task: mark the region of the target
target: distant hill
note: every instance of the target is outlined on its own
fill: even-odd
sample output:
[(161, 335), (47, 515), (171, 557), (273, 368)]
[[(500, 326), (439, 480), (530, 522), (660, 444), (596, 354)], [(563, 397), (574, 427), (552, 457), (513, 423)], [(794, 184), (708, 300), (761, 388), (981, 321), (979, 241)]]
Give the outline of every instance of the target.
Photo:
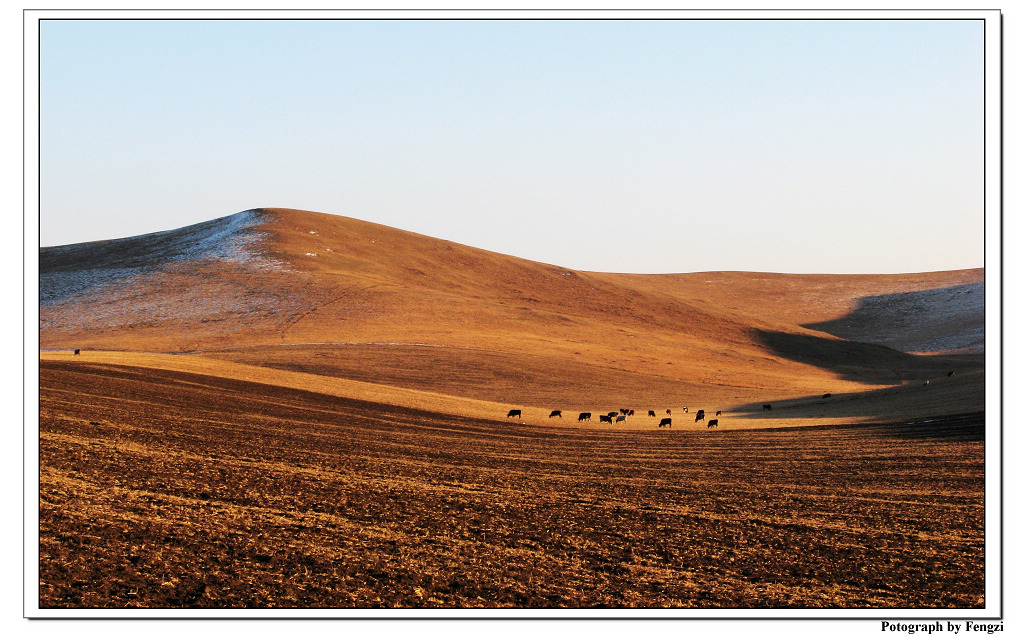
[(850, 340), (881, 344), (906, 352), (936, 352), (983, 353), (985, 349), (985, 282), (981, 280), (938, 288), (882, 294), (861, 298), (853, 311), (841, 318), (805, 326)]
[[(786, 396), (861, 389), (934, 376), (952, 365), (979, 369), (984, 348), (984, 273), (982, 269), (899, 275), (796, 275), (732, 272), (645, 275), (584, 272), (520, 259), (351, 218), (291, 209), (256, 209), (176, 230), (114, 240), (40, 249), (40, 348), (80, 348), (175, 352), (197, 351), (237, 361), (496, 400), (528, 395), (571, 402), (642, 395), (653, 399), (705, 391), (737, 402), (770, 390)], [(972, 356), (914, 356), (905, 352), (956, 353)]]

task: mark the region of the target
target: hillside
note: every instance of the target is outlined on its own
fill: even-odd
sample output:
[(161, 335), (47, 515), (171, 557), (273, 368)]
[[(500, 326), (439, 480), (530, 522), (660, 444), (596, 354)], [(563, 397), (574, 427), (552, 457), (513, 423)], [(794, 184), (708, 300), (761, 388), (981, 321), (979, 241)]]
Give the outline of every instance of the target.
[[(287, 209), (257, 209), (169, 232), (40, 250), (40, 346), (42, 350), (97, 349), (198, 354), (227, 361), (506, 403), (583, 409), (594, 404), (684, 405), (695, 400), (727, 405), (831, 393), (851, 393), (943, 376), (948, 369), (969, 372), (982, 368), (984, 270), (898, 275), (791, 275), (735, 272), (647, 275), (582, 272), (503, 255), (345, 217)], [(919, 320), (907, 320), (907, 307), (913, 307)]]

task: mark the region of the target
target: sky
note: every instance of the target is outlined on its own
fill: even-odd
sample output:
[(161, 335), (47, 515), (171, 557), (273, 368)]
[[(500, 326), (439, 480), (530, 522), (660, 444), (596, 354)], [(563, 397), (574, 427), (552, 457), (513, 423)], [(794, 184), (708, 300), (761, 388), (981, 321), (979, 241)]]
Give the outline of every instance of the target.
[(176, 228), (257, 207), (297, 208), (354, 217), (472, 246), (580, 270), (649, 273), (731, 270), (808, 273), (899, 273), (985, 266), (984, 22), (979, 20), (529, 19), (507, 20), (43, 20), (39, 26), (39, 226), (41, 246), (116, 238)]

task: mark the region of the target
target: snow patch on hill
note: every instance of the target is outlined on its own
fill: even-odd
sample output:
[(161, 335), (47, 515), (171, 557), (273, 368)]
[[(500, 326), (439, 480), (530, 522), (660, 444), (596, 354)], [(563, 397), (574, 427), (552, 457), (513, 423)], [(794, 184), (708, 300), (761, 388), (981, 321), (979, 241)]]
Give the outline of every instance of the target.
[(44, 248), (40, 249), (40, 304), (44, 306), (85, 294), (106, 294), (130, 285), (136, 277), (164, 269), (177, 263), (216, 260), (243, 265), (258, 271), (286, 268), (283, 263), (269, 256), (261, 249), (266, 233), (251, 229), (264, 221), (264, 212), (249, 210), (240, 213), (179, 229), (148, 234), (128, 238)]
[(90, 338), (109, 338), (113, 334), (160, 328), (179, 335), (183, 344), (196, 339), (229, 338), (249, 329), (284, 328), (314, 308), (315, 303), (303, 295), (304, 278), (299, 272), (285, 289), (277, 289), (280, 275), (291, 276), (292, 270), (266, 250), (269, 234), (258, 227), (269, 219), (262, 211), (252, 210), (175, 230), (113, 240), (40, 249), (40, 319), (41, 345), (88, 344)]
[(112, 285), (117, 286), (139, 272), (140, 268), (102, 268), (40, 274), (40, 305), (47, 306), (75, 296), (103, 290), (109, 290)]
[(919, 291), (871, 296), (860, 299), (856, 308), (849, 315), (833, 321), (804, 325), (809, 328), (822, 331), (849, 340), (882, 345), (905, 352), (940, 352), (983, 353), (985, 349), (985, 325), (984, 318), (985, 282), (981, 281), (972, 283)]

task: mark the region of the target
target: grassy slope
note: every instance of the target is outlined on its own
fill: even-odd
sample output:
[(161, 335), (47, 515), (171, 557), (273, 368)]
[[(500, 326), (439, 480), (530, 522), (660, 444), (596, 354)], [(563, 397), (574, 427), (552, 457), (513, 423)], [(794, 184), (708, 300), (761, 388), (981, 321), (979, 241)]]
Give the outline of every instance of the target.
[(882, 386), (942, 377), (947, 369), (978, 370), (977, 359), (913, 357), (880, 347), (849, 343), (799, 325), (841, 318), (863, 296), (947, 286), (984, 277), (981, 271), (891, 276), (810, 276), (739, 273), (636, 275), (581, 272), (493, 253), (353, 219), (296, 210), (267, 210), (259, 230), (268, 234), (262, 248), (286, 268), (262, 270), (256, 275), (244, 266), (220, 261), (178, 262), (138, 275), (128, 288), (43, 309), (42, 348), (78, 347), (161, 352), (201, 350), (204, 355), (227, 361), (540, 409), (661, 409), (685, 406), (724, 409), (738, 404), (863, 391)]

